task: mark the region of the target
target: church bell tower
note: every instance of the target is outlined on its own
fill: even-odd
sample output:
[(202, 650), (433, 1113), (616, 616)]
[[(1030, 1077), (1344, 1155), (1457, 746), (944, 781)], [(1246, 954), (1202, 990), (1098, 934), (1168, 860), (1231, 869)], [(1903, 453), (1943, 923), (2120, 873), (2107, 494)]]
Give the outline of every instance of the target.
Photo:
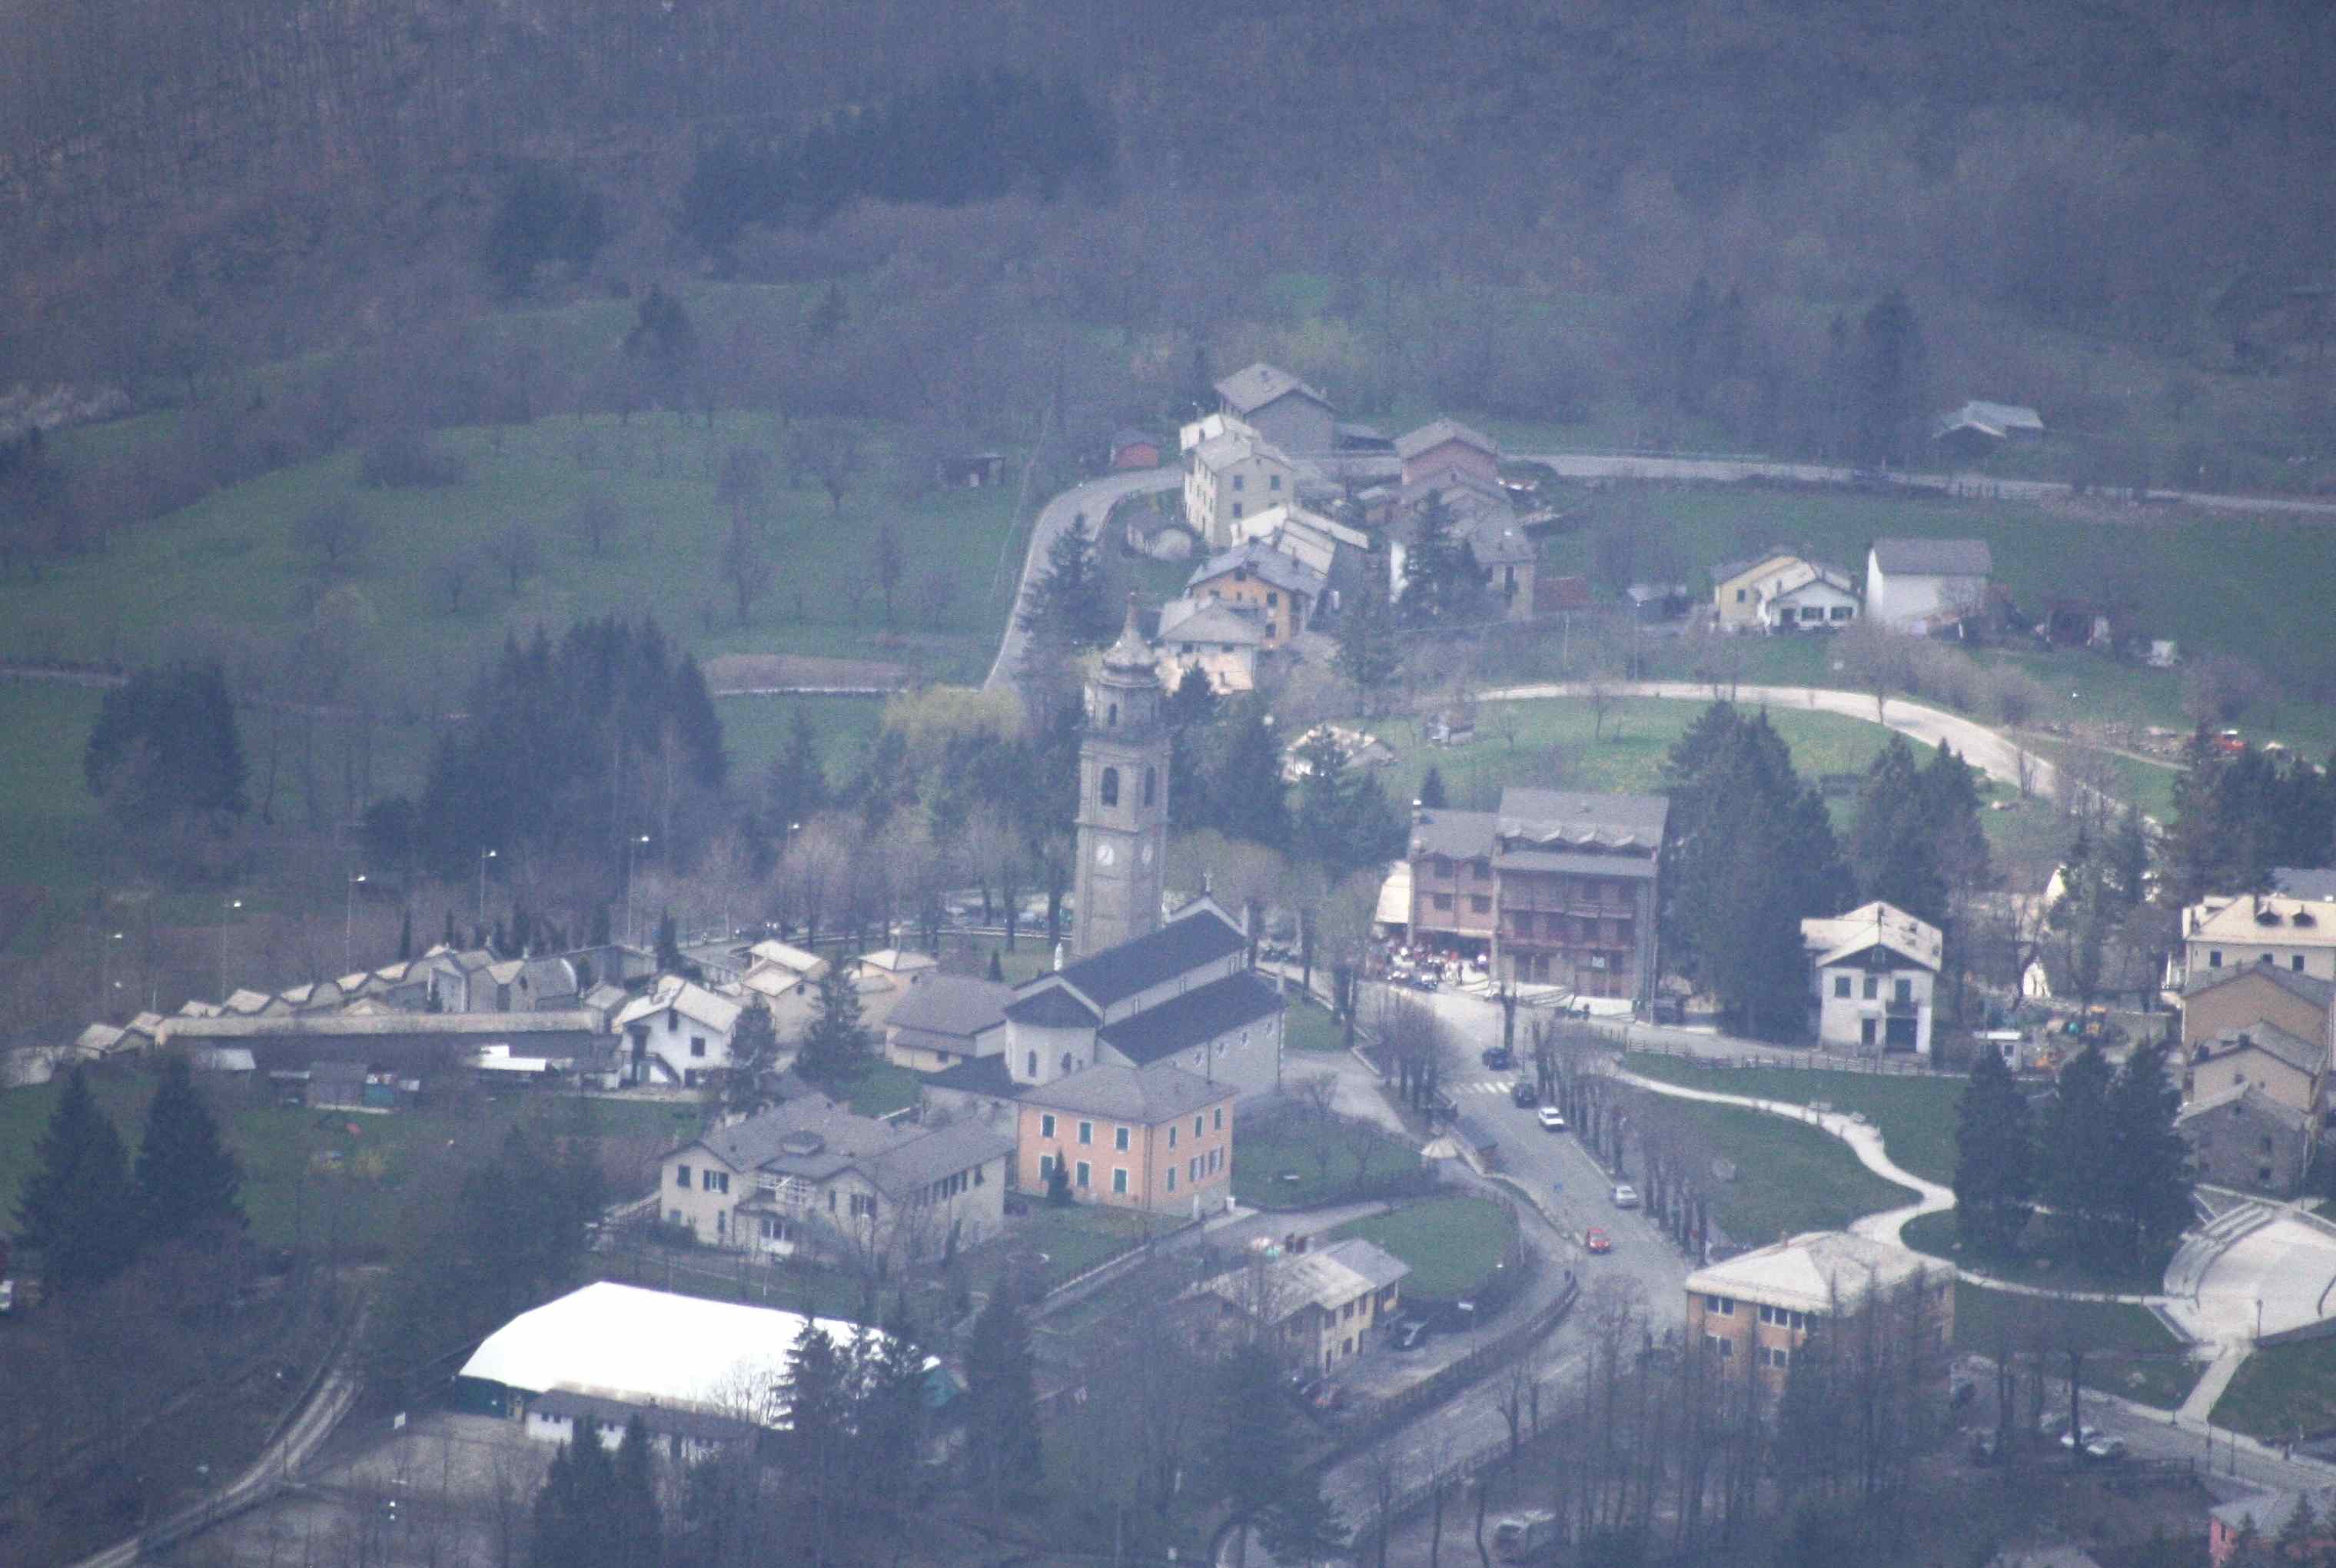
[(1137, 631), (1134, 598), (1130, 595), (1124, 630), (1090, 676), (1085, 688), (1085, 733), (1080, 757), (1074, 940), (1078, 957), (1084, 958), (1155, 930), (1160, 925), (1168, 802), (1169, 740), (1162, 713), (1163, 695), (1153, 652)]

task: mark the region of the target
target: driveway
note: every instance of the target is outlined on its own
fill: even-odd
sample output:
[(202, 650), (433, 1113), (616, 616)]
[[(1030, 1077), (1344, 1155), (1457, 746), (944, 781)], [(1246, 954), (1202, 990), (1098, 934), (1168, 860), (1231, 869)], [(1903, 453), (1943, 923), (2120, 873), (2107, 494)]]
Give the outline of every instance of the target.
[[(1173, 467), (1113, 474), (1079, 484), (1046, 502), (1034, 524), (1016, 593), (1015, 610), (1032, 582), (1043, 571), (1049, 549), (1061, 532), (1082, 516), (1089, 531), (1098, 531), (1115, 502), (1131, 495), (1173, 490), (1181, 483), (1181, 469)], [(998, 654), (984, 685), (992, 688), (1014, 684), (1027, 639), (1010, 609)]]

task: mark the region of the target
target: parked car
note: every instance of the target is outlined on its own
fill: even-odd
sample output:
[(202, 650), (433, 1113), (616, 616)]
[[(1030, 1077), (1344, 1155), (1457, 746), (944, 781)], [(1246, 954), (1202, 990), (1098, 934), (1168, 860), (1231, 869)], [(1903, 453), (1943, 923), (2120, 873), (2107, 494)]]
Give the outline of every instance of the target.
[(1612, 1188), (1611, 1200), (1615, 1207), (1622, 1209), (1633, 1209), (1640, 1205), (1640, 1197), (1634, 1186), (1627, 1183), (1618, 1183)]
[(1593, 1226), (1585, 1231), (1584, 1242), (1585, 1251), (1592, 1254), (1605, 1254), (1611, 1251), (1612, 1244), (1608, 1233), (1601, 1228)]
[(1535, 1084), (1526, 1080), (1520, 1080), (1512, 1086), (1511, 1096), (1514, 1105), (1520, 1107), (1533, 1107), (1539, 1099)]
[(1554, 1105), (1543, 1105), (1538, 1111), (1537, 1119), (1542, 1129), (1548, 1132), (1564, 1132), (1567, 1128), (1567, 1123), (1562, 1110)]
[(1408, 979), (1406, 983), (1413, 989), (1425, 993), (1435, 993), (1440, 989), (1440, 983), (1436, 978), (1416, 975)]
[(1431, 1327), (1426, 1320), (1415, 1317), (1399, 1320), (1392, 1332), (1392, 1348), (1398, 1351), (1410, 1351), (1421, 1348), (1431, 1335)]
[(2074, 1450), (2082, 1447), (2088, 1452), (2093, 1446), (2102, 1441), (2107, 1436), (2096, 1428), (2087, 1425), (2078, 1427), (2073, 1433), (2065, 1431), (2059, 1437), (2059, 1446), (2065, 1449)]
[(1509, 1070), (1515, 1065), (1513, 1051), (1506, 1046), (1496, 1045), (1488, 1047), (1481, 1053), (1481, 1061), (1485, 1067), (1497, 1070)]
[(0, 1316), (14, 1312), (15, 1301), (15, 1281), (12, 1279), (0, 1279)]
[(2112, 1436), (2101, 1435), (2085, 1444), (2083, 1451), (2088, 1459), (2098, 1462), (2110, 1463), (2121, 1460), (2127, 1456), (2127, 1449), (2124, 1440)]

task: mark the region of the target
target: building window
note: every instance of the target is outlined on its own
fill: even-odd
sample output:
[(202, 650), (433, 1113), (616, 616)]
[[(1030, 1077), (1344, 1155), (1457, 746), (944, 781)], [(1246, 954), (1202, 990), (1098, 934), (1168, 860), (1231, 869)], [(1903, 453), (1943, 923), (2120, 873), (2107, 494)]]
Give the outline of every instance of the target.
[(1279, 593), (1270, 591), (1267, 595), (1267, 605), (1269, 609), (1279, 609)]
[(1055, 1156), (1042, 1154), (1039, 1159), (1039, 1174), (1043, 1180), (1050, 1179), (1055, 1163)]
[(1157, 773), (1155, 767), (1147, 765), (1144, 774), (1142, 800), (1144, 805), (1150, 806), (1155, 803), (1157, 789)]
[(1432, 896), (1434, 906), (1439, 911), (1451, 911), (1454, 907), (1454, 895), (1447, 893), (1438, 893)]
[(1091, 1167), (1089, 1162), (1080, 1161), (1076, 1164), (1075, 1172), (1075, 1183), (1077, 1188), (1084, 1190), (1091, 1186)]
[(1722, 1361), (1732, 1359), (1733, 1342), (1720, 1336), (1707, 1333), (1705, 1339), (1707, 1350)]
[(1735, 590), (1735, 601), (1739, 604), (1746, 602), (1747, 590), (1743, 588), (1739, 588)]
[(1912, 1002), (1912, 981), (1908, 979), (1899, 978), (1893, 980), (1893, 999), (1897, 1003), (1903, 1005)]
[(1197, 1183), (1201, 1176), (1202, 1160), (1196, 1154), (1188, 1163), (1187, 1175), (1189, 1180)]
[(2301, 972), (2304, 969), (2304, 959), (2302, 955), (2297, 954), (2291, 957), (2291, 965), (2292, 971)]
[(1102, 770), (1100, 787), (1100, 803), (1105, 806), (1116, 806), (1119, 799), (1119, 774), (1116, 767), (1107, 766)]
[(1245, 476), (1237, 474), (1232, 477), (1232, 489), (1237, 492), (1243, 491), (1245, 487)]
[(1789, 1367), (1790, 1351), (1783, 1348), (1763, 1347), (1759, 1352), (1761, 1364), (1779, 1369), (1784, 1369)]
[(1203, 1135), (1203, 1118), (1196, 1115), (1193, 1126), (1193, 1136), (1198, 1137)]
[(1243, 514), (1244, 507), (1242, 502), (1236, 502), (1231, 504), (1231, 515), (1234, 520), (1240, 520)]
[(850, 1211), (852, 1218), (873, 1220), (878, 1214), (878, 1203), (875, 1197), (870, 1194), (853, 1193), (850, 1201)]
[(2216, 968), (2222, 967), (2224, 959), (2222, 950), (2210, 950), (2209, 960), (2210, 967)]
[(702, 1174), (702, 1186), (705, 1191), (719, 1193), (726, 1195), (729, 1190), (729, 1178), (727, 1174), (706, 1169)]
[(1487, 880), (1490, 874), (1488, 863), (1482, 860), (1469, 862), (1469, 873), (1472, 880), (1482, 881)]
[(1845, 975), (1837, 975), (1834, 980), (1834, 996), (1840, 999), (1847, 999), (1851, 997), (1852, 986), (1851, 977)]
[(706, 1043), (705, 1037), (693, 1036), (691, 1039), (690, 1055), (693, 1058), (703, 1058), (706, 1053)]
[(1059, 1069), (1063, 1074), (1067, 1075), (1073, 1070), (1073, 1057), (1070, 1053), (1065, 1052), (1059, 1059)]
[(1449, 878), (1453, 873), (1453, 862), (1445, 856), (1436, 855), (1430, 861), (1430, 867), (1433, 874), (1439, 878)]
[(1209, 1168), (1212, 1173), (1222, 1170), (1225, 1150), (1219, 1146), (1210, 1152), (1210, 1162)]
[(1178, 1172), (1176, 1168), (1172, 1164), (1166, 1169), (1166, 1188), (1170, 1193), (1176, 1190)]
[(1124, 1125), (1114, 1129), (1114, 1144), (1115, 1150), (1122, 1152), (1129, 1151), (1131, 1144), (1131, 1130)]
[(1471, 896), (1470, 900), (1472, 913), (1487, 914), (1491, 911), (1492, 901), (1489, 895), (1476, 894)]
[(1034, 1079), (1037, 1076), (1037, 1063), (1036, 1051), (1032, 1050), (1026, 1053), (1026, 1076)]
[(1223, 1109), (1221, 1105), (1213, 1111), (1213, 1125), (1216, 1130), (1222, 1130), (1223, 1125)]
[(687, 1164), (676, 1165), (676, 1186), (686, 1190), (690, 1187), (692, 1180), (692, 1169)]
[(1863, 998), (1870, 1000), (1878, 998), (1879, 991), (1879, 979), (1872, 974), (1864, 978), (1863, 988)]
[(1278, 474), (1269, 475), (1269, 487), (1270, 491), (1278, 492), (1281, 486), (1281, 477)]
[(1083, 1145), (1092, 1145), (1094, 1126), (1091, 1121), (1083, 1120), (1078, 1125), (1078, 1143)]
[(1724, 1316), (1733, 1316), (1736, 1303), (1734, 1299), (1721, 1296), (1712, 1295), (1707, 1297), (1707, 1311)]
[(1114, 1167), (1113, 1174), (1112, 1191), (1115, 1195), (1125, 1195), (1129, 1193), (1128, 1172), (1124, 1167)]
[(1042, 1114), (1040, 1130), (1042, 1138), (1053, 1139), (1056, 1132), (1056, 1117), (1051, 1114)]
[(1168, 1129), (1168, 1146), (1173, 1149), (1177, 1145), (1178, 1128), (1173, 1125)]

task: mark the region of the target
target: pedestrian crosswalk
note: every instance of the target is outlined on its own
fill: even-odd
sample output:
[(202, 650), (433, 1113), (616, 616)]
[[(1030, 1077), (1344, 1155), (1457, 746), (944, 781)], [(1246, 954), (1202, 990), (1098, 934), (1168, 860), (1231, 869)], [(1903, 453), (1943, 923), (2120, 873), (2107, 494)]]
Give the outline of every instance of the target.
[(1447, 1081), (1445, 1087), (1454, 1094), (1481, 1094), (1507, 1096), (1513, 1092), (1513, 1086), (1518, 1080), (1514, 1078), (1500, 1078)]

